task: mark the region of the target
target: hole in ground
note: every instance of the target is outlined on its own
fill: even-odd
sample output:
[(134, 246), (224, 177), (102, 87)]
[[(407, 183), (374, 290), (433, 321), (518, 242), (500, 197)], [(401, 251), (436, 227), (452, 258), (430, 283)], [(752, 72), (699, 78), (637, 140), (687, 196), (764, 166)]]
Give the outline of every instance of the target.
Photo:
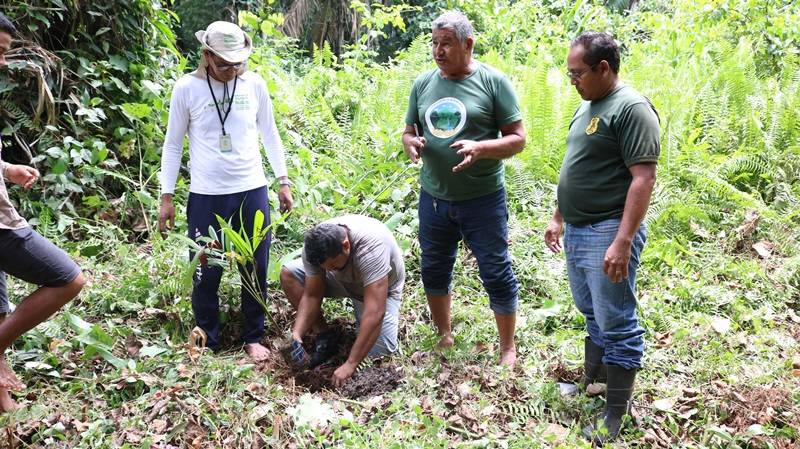
[[(325, 390), (336, 391), (342, 396), (354, 399), (373, 397), (396, 389), (403, 380), (403, 369), (383, 359), (375, 359), (366, 366), (362, 366), (341, 389), (334, 388), (331, 382), (332, 375), (337, 368), (346, 361), (352, 346), (356, 338), (356, 332), (352, 324), (340, 320), (330, 324), (329, 328), (336, 333), (338, 342), (336, 354), (331, 358), (329, 362), (312, 370), (304, 368), (296, 368), (290, 364), (287, 351), (282, 351), (283, 363), (289, 368), (284, 381), (289, 381), (294, 378), (294, 385), (306, 388), (313, 393)], [(314, 337), (307, 337), (304, 341), (304, 346), (310, 354), (314, 348)]]

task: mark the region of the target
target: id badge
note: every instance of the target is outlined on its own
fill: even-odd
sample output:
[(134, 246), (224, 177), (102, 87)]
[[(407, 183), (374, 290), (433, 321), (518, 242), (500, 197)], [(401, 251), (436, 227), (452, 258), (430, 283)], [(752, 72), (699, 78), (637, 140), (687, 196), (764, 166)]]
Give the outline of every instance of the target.
[(226, 134), (224, 135), (220, 135), (219, 146), (221, 152), (223, 153), (227, 153), (232, 151), (232, 143), (231, 136)]

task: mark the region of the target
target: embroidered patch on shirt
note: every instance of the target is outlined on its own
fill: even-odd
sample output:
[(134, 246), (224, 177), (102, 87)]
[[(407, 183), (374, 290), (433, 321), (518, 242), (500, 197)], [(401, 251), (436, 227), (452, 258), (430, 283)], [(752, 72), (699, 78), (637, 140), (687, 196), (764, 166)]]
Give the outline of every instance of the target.
[(599, 117), (592, 117), (590, 121), (585, 130), (586, 135), (590, 135), (594, 134), (597, 130), (599, 122)]

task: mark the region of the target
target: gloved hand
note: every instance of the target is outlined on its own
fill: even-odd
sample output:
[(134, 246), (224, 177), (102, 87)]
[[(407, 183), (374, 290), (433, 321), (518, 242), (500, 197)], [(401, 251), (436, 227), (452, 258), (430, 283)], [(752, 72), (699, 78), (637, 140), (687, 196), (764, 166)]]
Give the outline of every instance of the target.
[(295, 341), (297, 340), (292, 340), (292, 343), (290, 347), (290, 355), (292, 362), (298, 365), (305, 365), (309, 359), (309, 355), (303, 347), (301, 342)]
[(331, 329), (318, 335), (315, 344), (315, 349), (309, 361), (309, 368), (312, 369), (328, 361), (338, 350), (338, 336), (335, 330)]

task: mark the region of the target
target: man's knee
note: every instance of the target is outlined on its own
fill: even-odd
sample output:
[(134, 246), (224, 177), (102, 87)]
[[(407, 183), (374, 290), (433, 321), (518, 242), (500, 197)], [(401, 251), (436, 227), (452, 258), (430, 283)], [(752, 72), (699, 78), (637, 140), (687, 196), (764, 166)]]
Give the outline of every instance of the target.
[(397, 329), (395, 328), (393, 333), (382, 333), (373, 346), (368, 355), (371, 358), (390, 356), (398, 351), (399, 347), (398, 342)]
[(293, 282), (296, 282), (296, 280), (289, 269), (288, 270), (286, 266), (282, 266), (279, 277), (281, 288), (285, 290), (287, 285)]
[(285, 293), (288, 289), (297, 288), (304, 288), (304, 281), (299, 278), (297, 274), (294, 270), (287, 266), (283, 266), (280, 271), (279, 280), (281, 288)]
[(488, 279), (484, 276), (484, 287), (489, 297), (491, 309), (496, 313), (503, 315), (515, 313), (517, 309), (518, 305), (519, 284), (516, 278), (510, 270), (505, 273), (500, 273), (492, 278)]
[(67, 284), (59, 288), (65, 293), (65, 299), (68, 301), (76, 297), (81, 291), (87, 282), (86, 278), (80, 270), (77, 275)]
[(87, 281), (81, 270), (69, 285), (74, 289), (76, 294), (80, 292), (83, 288), (86, 285)]

